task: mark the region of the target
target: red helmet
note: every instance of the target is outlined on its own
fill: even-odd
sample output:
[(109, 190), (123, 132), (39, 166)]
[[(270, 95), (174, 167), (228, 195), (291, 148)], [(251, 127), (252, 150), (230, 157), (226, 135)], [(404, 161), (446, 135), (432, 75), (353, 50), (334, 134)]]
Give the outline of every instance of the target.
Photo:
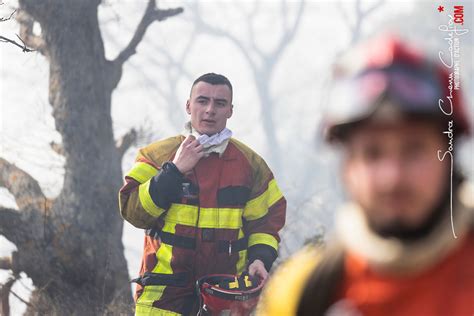
[(230, 312), (231, 315), (249, 315), (256, 306), (264, 283), (258, 278), (252, 278), (245, 274), (239, 276), (227, 274), (206, 275), (198, 280), (197, 279), (196, 285), (200, 301), (200, 310), (198, 315), (220, 315), (221, 312)]
[(397, 37), (386, 37), (363, 46), (348, 56), (347, 60), (335, 68), (337, 83), (333, 91), (325, 123), (325, 138), (329, 141), (343, 137), (348, 127), (369, 118), (381, 108), (382, 104), (390, 104), (397, 112), (407, 115), (417, 115), (421, 117), (432, 117), (436, 119), (445, 121), (452, 120), (454, 124), (454, 130), (460, 134), (469, 134), (470, 127), (460, 90), (450, 89), (453, 84), (453, 79), (445, 66), (429, 59), (419, 51), (403, 43)]

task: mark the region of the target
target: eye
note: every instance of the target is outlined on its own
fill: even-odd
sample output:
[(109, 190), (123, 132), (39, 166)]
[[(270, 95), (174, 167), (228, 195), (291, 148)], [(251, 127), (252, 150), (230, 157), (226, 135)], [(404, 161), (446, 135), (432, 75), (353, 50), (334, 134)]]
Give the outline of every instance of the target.
[(414, 141), (407, 144), (406, 144), (403, 150), (403, 155), (406, 160), (413, 160), (418, 158), (424, 155), (427, 150), (425, 142), (419, 141)]
[(205, 105), (207, 102), (207, 100), (203, 99), (199, 99), (197, 100), (198, 104)]
[(219, 107), (223, 107), (227, 104), (224, 102), (216, 102), (216, 105)]
[(374, 145), (370, 145), (363, 149), (362, 154), (363, 159), (367, 161), (371, 161), (373, 162), (378, 160), (382, 157), (383, 153), (383, 152), (380, 146)]

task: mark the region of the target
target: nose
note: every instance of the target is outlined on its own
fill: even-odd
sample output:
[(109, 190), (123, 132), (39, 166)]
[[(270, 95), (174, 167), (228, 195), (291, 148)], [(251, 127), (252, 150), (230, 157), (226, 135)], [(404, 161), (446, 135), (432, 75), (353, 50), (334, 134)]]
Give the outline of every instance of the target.
[(387, 158), (380, 162), (377, 177), (378, 187), (384, 191), (389, 191), (399, 186), (403, 180), (404, 166), (401, 159), (395, 158)]
[(206, 112), (207, 114), (211, 114), (211, 115), (215, 114), (216, 106), (215, 102), (212, 98), (208, 103), (206, 108)]

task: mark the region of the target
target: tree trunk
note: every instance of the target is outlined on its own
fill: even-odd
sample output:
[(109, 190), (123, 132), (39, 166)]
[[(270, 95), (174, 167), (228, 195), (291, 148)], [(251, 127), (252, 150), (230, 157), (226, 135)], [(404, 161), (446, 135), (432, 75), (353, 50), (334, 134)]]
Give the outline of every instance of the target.
[(114, 62), (106, 60), (98, 19), (99, 0), (20, 0), (20, 7), (24, 14), (41, 24), (41, 39), (31, 33), (33, 23), (23, 21), (26, 41), (37, 44), (48, 59), (50, 66), (49, 99), (57, 129), (62, 136), (62, 151), (66, 159), (63, 190), (53, 202), (45, 198), (36, 180), (12, 164), (0, 158), (0, 185), (7, 187), (15, 197), (20, 212), (0, 207), (0, 233), (15, 244), (18, 249), (10, 268), (16, 274), (23, 270), (31, 279), (36, 288), (32, 294), (26, 315), (75, 315), (132, 314), (132, 296), (122, 240), (123, 223), (118, 211), (118, 191), (121, 184), (121, 159), (126, 148), (115, 146), (111, 114), (111, 96), (120, 79), (123, 63), (134, 53), (148, 26), (153, 21), (180, 13), (182, 9), (159, 10), (155, 8), (155, 1), (150, 1), (144, 16), (131, 43)]
[[(50, 67), (50, 100), (57, 129), (62, 136), (62, 142), (66, 160), (64, 184), (62, 191), (52, 204), (51, 210), (38, 225), (44, 224), (43, 238), (32, 239), (36, 245), (37, 252), (21, 252), (22, 269), (31, 277), (37, 289), (33, 294), (30, 314), (34, 314), (39, 308), (40, 314), (73, 315), (96, 315), (102, 313), (105, 309), (119, 307), (108, 304), (131, 305), (131, 299), (128, 272), (121, 239), (123, 223), (118, 213), (117, 194), (121, 181), (121, 158), (115, 146), (110, 112), (112, 87), (107, 86), (109, 74), (97, 17), (98, 4), (78, 0), (75, 4), (69, 3), (43, 9), (52, 11), (46, 16), (37, 15), (48, 52)], [(41, 232), (42, 227), (36, 229)]]

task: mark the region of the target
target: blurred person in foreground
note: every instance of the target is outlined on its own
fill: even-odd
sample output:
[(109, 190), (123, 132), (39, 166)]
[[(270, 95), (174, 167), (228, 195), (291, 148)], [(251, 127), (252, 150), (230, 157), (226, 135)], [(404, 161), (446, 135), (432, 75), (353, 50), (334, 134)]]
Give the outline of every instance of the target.
[[(137, 284), (136, 295), (136, 315), (196, 315), (198, 307), (198, 297), (195, 292), (196, 282), (206, 276), (213, 280), (221, 277), (214, 274), (241, 275), (245, 270), (250, 276), (264, 281), (276, 257), (280, 239), (278, 233), (285, 221), (286, 201), (278, 187), (272, 173), (263, 159), (250, 148), (233, 138), (226, 124), (233, 112), (232, 96), (233, 90), (230, 81), (221, 74), (208, 73), (194, 80), (186, 107), (190, 119), (181, 135), (158, 141), (140, 149), (133, 168), (125, 175), (125, 183), (119, 194), (121, 215), (134, 226), (146, 229), (140, 277), (134, 280)], [(216, 302), (217, 308), (223, 309), (228, 307), (216, 298), (205, 296), (211, 302)], [(246, 309), (245, 304), (236, 307)]]
[(449, 74), (446, 68), (428, 59), (419, 51), (391, 36), (371, 43), (356, 52), (357, 59), (349, 59), (352, 69), (339, 68), (339, 79), (327, 118), (326, 139), (341, 149), (343, 156), (341, 175), (350, 200), (337, 214), (334, 240), (323, 249), (308, 247), (297, 254), (279, 268), (268, 284), (259, 305), (257, 315), (335, 315), (339, 316), (412, 315), (455, 315), (474, 315), (474, 233), (473, 226), (474, 192), (472, 186), (463, 179), (455, 162), (452, 169), (451, 162), (455, 155), (454, 142), (470, 134), (466, 110), (458, 91), (453, 91), (452, 108), (449, 100), (450, 92)]

